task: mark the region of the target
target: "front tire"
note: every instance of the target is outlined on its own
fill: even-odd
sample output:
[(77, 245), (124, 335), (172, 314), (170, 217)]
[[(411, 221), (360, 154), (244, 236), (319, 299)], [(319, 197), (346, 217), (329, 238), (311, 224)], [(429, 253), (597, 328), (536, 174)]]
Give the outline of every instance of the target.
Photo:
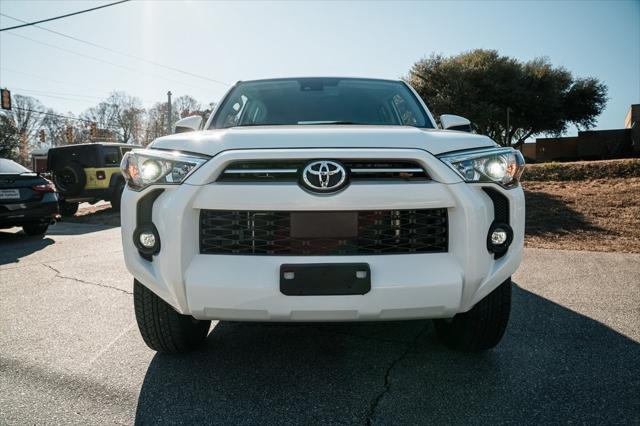
[(111, 204), (113, 210), (120, 211), (121, 205), (121, 200), (125, 185), (124, 182), (119, 182), (116, 187), (114, 193), (114, 194), (110, 200), (110, 204)]
[(452, 349), (471, 352), (488, 350), (496, 346), (503, 337), (509, 318), (511, 306), (511, 279), (509, 278), (478, 303), (468, 312), (456, 315), (453, 319), (440, 319), (434, 320), (437, 337), (447, 346)]
[(163, 353), (187, 353), (199, 347), (207, 336), (211, 324), (209, 320), (197, 320), (190, 316), (180, 314), (169, 305), (139, 282), (134, 279), (134, 305), (137, 324), (144, 341), (153, 350)]
[(74, 216), (76, 212), (77, 212), (79, 207), (79, 203), (75, 202), (60, 201), (59, 204), (59, 208), (60, 214), (64, 217), (69, 217)]

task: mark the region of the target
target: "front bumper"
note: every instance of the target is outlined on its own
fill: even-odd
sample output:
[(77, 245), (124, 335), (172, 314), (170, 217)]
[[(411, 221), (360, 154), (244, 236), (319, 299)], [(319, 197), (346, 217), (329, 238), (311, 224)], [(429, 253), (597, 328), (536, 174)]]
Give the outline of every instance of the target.
[[(125, 260), (129, 270), (137, 279), (180, 312), (201, 319), (272, 321), (325, 321), (380, 320), (449, 317), (468, 310), (515, 272), (521, 260), (524, 230), (524, 197), (521, 188), (504, 190), (495, 185), (465, 184), (436, 158), (421, 150), (293, 150), (228, 151), (213, 158), (182, 185), (160, 187), (165, 190), (154, 202), (152, 218), (161, 240), (161, 250), (149, 261), (139, 254), (132, 237), (136, 224), (137, 201), (158, 185), (140, 192), (125, 189), (122, 200), (122, 229)], [(201, 209), (222, 210), (268, 210), (325, 211), (418, 209), (447, 208), (449, 218), (449, 251), (444, 253), (340, 256), (281, 256), (213, 255), (199, 253), (199, 213)], [(280, 158), (362, 158), (364, 151), (368, 157), (413, 159), (421, 163), (434, 180), (424, 183), (354, 183), (342, 192), (328, 196), (319, 196), (308, 193), (295, 184), (228, 184), (214, 183), (221, 170), (233, 160), (262, 159), (271, 154)], [(280, 264), (303, 263), (342, 263), (369, 263), (371, 271), (371, 291), (364, 295), (332, 296), (286, 296), (279, 291)], [(497, 260), (486, 248), (487, 233), (494, 217), (492, 201), (483, 190), (483, 186), (494, 188), (507, 197), (510, 205), (509, 222), (515, 234), (507, 254)]]

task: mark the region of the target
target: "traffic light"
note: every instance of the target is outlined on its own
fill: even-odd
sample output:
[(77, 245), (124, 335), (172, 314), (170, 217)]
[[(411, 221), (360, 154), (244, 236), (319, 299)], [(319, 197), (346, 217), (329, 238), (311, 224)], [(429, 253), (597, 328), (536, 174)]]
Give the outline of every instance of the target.
[(94, 122), (92, 122), (91, 125), (90, 136), (92, 140), (95, 140), (97, 137), (97, 124)]
[(2, 109), (8, 110), (12, 110), (11, 103), (11, 95), (9, 90), (5, 88), (0, 90), (1, 92), (1, 105)]
[(66, 131), (67, 142), (68, 144), (72, 144), (73, 142), (73, 127), (71, 126), (67, 126), (67, 133)]
[(39, 132), (39, 139), (41, 143), (44, 143), (45, 141), (45, 130), (43, 129), (42, 128)]

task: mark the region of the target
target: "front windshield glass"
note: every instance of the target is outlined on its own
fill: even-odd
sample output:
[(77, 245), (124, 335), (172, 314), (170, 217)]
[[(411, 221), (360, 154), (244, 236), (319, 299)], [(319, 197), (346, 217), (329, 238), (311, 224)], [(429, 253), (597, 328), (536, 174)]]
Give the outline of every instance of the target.
[(401, 82), (378, 80), (346, 78), (304, 78), (300, 79), (279, 79), (239, 83), (226, 98), (212, 121), (210, 128), (224, 128), (245, 126), (274, 125), (317, 125), (321, 124), (394, 125), (433, 128), (433, 124), (412, 92)]

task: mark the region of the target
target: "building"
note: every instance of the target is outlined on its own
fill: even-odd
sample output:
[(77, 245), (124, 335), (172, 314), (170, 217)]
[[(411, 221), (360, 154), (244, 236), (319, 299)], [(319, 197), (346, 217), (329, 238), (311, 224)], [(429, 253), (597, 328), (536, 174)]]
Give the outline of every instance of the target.
[(632, 104), (625, 118), (624, 128), (612, 130), (579, 131), (578, 136), (551, 138), (537, 138), (535, 143), (524, 143), (521, 149), (525, 158), (539, 162), (589, 160), (612, 159), (634, 157), (640, 157), (640, 104)]

